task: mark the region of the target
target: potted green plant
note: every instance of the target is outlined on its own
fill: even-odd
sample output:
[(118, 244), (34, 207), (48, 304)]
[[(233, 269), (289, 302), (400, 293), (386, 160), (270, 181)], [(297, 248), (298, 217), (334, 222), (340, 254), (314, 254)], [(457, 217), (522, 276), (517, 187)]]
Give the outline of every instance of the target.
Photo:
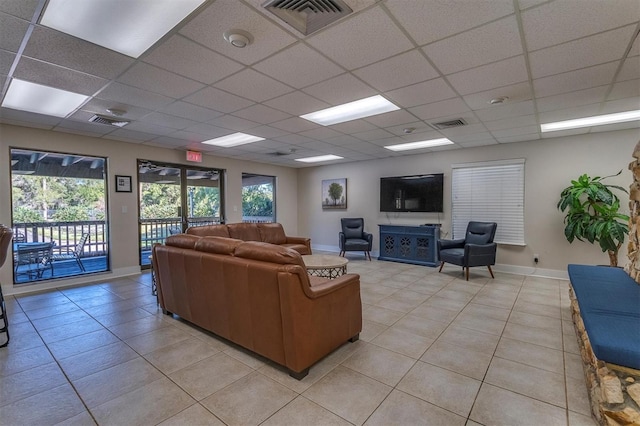
[(610, 266), (617, 266), (619, 250), (623, 243), (625, 236), (628, 232), (628, 225), (629, 217), (619, 212), (620, 200), (612, 190), (617, 190), (628, 193), (624, 188), (614, 185), (609, 185), (602, 182), (606, 179), (621, 174), (622, 170), (615, 175), (603, 177), (596, 176), (592, 178), (585, 173), (576, 180), (571, 180), (571, 185), (563, 190), (557, 206), (562, 212), (566, 212), (564, 220), (565, 226), (564, 235), (571, 244), (576, 239), (582, 241), (586, 240), (591, 243), (598, 242), (603, 252), (608, 252), (610, 262)]

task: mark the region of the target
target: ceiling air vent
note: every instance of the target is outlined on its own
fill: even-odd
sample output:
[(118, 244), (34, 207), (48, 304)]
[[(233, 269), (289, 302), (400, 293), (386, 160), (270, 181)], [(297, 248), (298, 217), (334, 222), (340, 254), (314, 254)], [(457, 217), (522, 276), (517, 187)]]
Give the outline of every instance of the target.
[(96, 114), (89, 119), (89, 122), (106, 125), (114, 126), (119, 127), (123, 127), (130, 123), (130, 121), (122, 119), (100, 115)]
[(353, 12), (342, 0), (267, 0), (262, 6), (269, 11), (305, 35), (308, 35)]
[(286, 152), (274, 151), (276, 152), (271, 152), (267, 154), (269, 155), (278, 157), (283, 156), (287, 156), (291, 154), (290, 152)]
[(440, 130), (467, 125), (467, 123), (462, 119), (454, 119), (456, 120), (452, 120), (435, 123), (431, 123), (432, 126)]

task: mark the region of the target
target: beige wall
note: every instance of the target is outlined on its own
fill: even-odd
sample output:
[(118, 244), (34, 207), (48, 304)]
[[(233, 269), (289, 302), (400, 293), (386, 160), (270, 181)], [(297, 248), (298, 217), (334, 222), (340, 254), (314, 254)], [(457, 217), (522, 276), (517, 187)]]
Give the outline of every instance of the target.
[[(11, 224), (10, 181), (10, 148), (14, 147), (67, 153), (103, 156), (108, 158), (108, 175), (111, 248), (112, 276), (120, 276), (140, 271), (138, 264), (137, 192), (127, 193), (114, 193), (114, 175), (129, 175), (133, 177), (135, 186), (137, 173), (136, 162), (137, 158), (183, 164), (188, 164), (185, 160), (185, 153), (181, 151), (52, 131), (6, 125), (0, 125), (0, 223)], [(276, 176), (277, 185), (276, 198), (277, 220), (282, 223), (288, 235), (298, 235), (297, 188), (297, 170), (289, 168), (237, 160), (207, 155), (203, 155), (201, 166), (225, 169), (227, 173), (226, 188), (226, 217), (228, 223), (241, 221), (241, 174), (247, 172)], [(0, 281), (6, 294), (27, 290), (30, 291), (57, 286), (82, 282), (88, 279), (104, 279), (104, 276), (68, 280), (31, 285), (22, 285), (12, 289), (12, 278), (11, 263), (9, 260), (0, 271)], [(123, 213), (124, 206), (127, 212)]]
[[(499, 245), (496, 269), (522, 273), (564, 277), (568, 263), (608, 264), (608, 257), (598, 247), (587, 243), (575, 242), (570, 245), (564, 237), (563, 215), (556, 207), (560, 192), (574, 179), (584, 173), (603, 176), (623, 171), (621, 176), (609, 181), (627, 189), (632, 179), (628, 167), (634, 147), (640, 137), (639, 129), (633, 129), (548, 139), (530, 142), (504, 144), (458, 150), (449, 150), (419, 155), (412, 155), (373, 161), (315, 167), (300, 170), (298, 180), (299, 229), (302, 234), (311, 236), (313, 247), (337, 251), (341, 217), (364, 217), (366, 230), (374, 234), (374, 251), (378, 251), (378, 224), (404, 224), (441, 223), (443, 238), (451, 236), (451, 164), (521, 158), (525, 158), (525, 247)], [(379, 178), (383, 176), (407, 175), (425, 173), (445, 173), (444, 213), (379, 213)], [(323, 211), (321, 207), (321, 179), (347, 178), (347, 210)], [(533, 253), (540, 254), (540, 261), (536, 269), (533, 260)], [(626, 263), (626, 251), (620, 252), (620, 265)], [(628, 214), (628, 199), (624, 198), (623, 208)]]

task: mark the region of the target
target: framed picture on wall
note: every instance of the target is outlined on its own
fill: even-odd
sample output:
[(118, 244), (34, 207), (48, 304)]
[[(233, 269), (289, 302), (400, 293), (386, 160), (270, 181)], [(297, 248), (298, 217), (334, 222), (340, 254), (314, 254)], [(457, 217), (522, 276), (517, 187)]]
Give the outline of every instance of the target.
[(347, 209), (347, 178), (340, 178), (338, 179), (334, 179), (322, 180), (322, 209)]
[(132, 192), (132, 177), (130, 176), (118, 175), (115, 176), (116, 184), (116, 189), (115, 187), (116, 192)]

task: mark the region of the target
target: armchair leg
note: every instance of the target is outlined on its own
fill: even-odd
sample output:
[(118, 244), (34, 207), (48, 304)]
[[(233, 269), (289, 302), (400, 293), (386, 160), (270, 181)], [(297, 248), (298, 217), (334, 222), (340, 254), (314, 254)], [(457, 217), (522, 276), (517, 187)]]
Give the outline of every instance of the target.
[(368, 256), (368, 260), (371, 261), (371, 259), (370, 252), (368, 251), (366, 251), (364, 252), (365, 256), (365, 260)]
[(487, 265), (487, 266), (492, 278), (495, 278), (490, 265)]
[(438, 271), (438, 272), (442, 272), (440, 271), (442, 270), (445, 263), (444, 261), (441, 261), (439, 270)]
[(465, 273), (466, 281), (470, 280), (469, 279), (469, 269), (471, 268), (467, 267), (465, 268), (463, 269), (465, 269)]
[(339, 256), (344, 257), (345, 253), (345, 251), (344, 250), (340, 251), (340, 252)]

